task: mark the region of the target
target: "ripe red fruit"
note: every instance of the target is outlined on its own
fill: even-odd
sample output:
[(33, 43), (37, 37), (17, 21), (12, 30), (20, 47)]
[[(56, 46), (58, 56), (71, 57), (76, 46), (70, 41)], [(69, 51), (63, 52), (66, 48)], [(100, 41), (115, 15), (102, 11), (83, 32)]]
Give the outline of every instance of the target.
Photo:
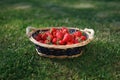
[(54, 32), (52, 33), (53, 37), (56, 37), (56, 32)]
[(79, 38), (83, 41), (85, 41), (87, 39), (86, 36), (82, 36)]
[(69, 42), (73, 41), (71, 40), (74, 39), (71, 33), (69, 36)]
[(53, 38), (54, 37), (50, 34), (47, 35), (47, 40), (51, 41)]
[(38, 36), (39, 37), (41, 38), (42, 34), (39, 33)]
[(67, 46), (68, 45), (74, 44), (71, 42), (67, 42)]
[(35, 40), (40, 41), (41, 38), (37, 35), (36, 37), (35, 35)]
[(76, 41), (72, 38), (70, 42), (74, 44), (75, 42)]
[(82, 32), (81, 31), (78, 31), (74, 32), (74, 34), (77, 38), (78, 37), (82, 36)]
[(45, 40), (44, 43), (46, 44), (50, 44), (50, 41), (49, 40)]
[(44, 41), (42, 40), (38, 41), (41, 43), (44, 43)]
[(43, 33), (39, 33), (38, 35), (34, 37), (35, 39), (36, 40), (41, 43), (49, 44), (60, 45), (69, 45), (79, 43), (82, 41), (84, 41), (88, 38), (82, 34), (82, 32), (77, 30), (77, 31), (71, 34), (68, 29), (68, 28), (63, 27), (58, 29), (56, 28), (52, 28), (49, 30)]
[(50, 35), (52, 34), (48, 31), (46, 32), (45, 33), (45, 34)]
[(66, 33), (63, 38), (63, 42), (67, 42), (70, 41), (71, 37), (72, 36), (68, 33)]
[(46, 33), (43, 33), (41, 37), (43, 40), (46, 40), (48, 36)]
[(71, 36), (74, 40), (75, 39), (75, 35), (73, 34), (71, 34)]
[(62, 40), (63, 38), (63, 33), (58, 31), (56, 34), (56, 36), (58, 40)]
[(64, 34), (69, 32), (67, 28), (63, 27), (62, 26), (62, 30), (61, 28), (63, 34)]
[(64, 45), (65, 43), (65, 41), (64, 43), (61, 39), (59, 42), (60, 45)]
[(52, 41), (52, 43), (57, 44), (57, 38), (53, 38)]
[(55, 28), (51, 28), (50, 31), (50, 33), (54, 34), (52, 33), (57, 31), (57, 29)]
[(80, 43), (81, 41), (80, 37), (76, 37), (75, 39), (75, 43)]

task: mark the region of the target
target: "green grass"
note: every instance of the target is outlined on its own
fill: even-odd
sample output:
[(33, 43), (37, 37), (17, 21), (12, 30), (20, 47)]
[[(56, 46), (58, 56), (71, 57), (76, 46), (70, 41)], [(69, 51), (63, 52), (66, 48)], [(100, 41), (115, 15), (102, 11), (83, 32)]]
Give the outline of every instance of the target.
[[(119, 80), (120, 78), (120, 4), (119, 6), (120, 2), (119, 0), (88, 0), (90, 1), (84, 0), (31, 0), (0, 0), (0, 80)], [(95, 31), (95, 37), (93, 41), (89, 44), (88, 44), (84, 50), (84, 54), (81, 56), (77, 58), (69, 59), (52, 59), (41, 57), (38, 55), (32, 42), (30, 42), (25, 33), (27, 33), (25, 31), (27, 26), (42, 27), (62, 26), (77, 27), (83, 29), (87, 27), (88, 28), (93, 28)]]

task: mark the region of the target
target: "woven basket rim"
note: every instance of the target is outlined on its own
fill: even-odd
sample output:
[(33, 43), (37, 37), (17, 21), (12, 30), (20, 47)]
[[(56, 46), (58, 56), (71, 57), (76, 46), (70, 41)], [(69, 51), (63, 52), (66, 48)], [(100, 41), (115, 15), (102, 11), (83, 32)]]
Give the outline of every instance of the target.
[[(29, 37), (30, 41), (31, 41), (35, 44), (43, 47), (49, 48), (60, 49), (64, 49), (71, 48), (84, 46), (91, 42), (93, 39), (94, 38), (90, 38), (89, 34), (82, 29), (77, 28), (67, 27), (68, 29), (72, 29), (79, 30), (86, 33), (88, 37), (87, 40), (84, 41), (80, 43), (69, 45), (53, 45), (41, 43), (35, 40), (32, 35), (33, 34), (37, 31), (40, 30), (44, 30), (52, 28), (53, 27), (48, 27), (44, 28), (38, 28), (34, 30), (29, 34), (32, 36)], [(54, 27), (57, 28), (62, 28), (60, 27)]]

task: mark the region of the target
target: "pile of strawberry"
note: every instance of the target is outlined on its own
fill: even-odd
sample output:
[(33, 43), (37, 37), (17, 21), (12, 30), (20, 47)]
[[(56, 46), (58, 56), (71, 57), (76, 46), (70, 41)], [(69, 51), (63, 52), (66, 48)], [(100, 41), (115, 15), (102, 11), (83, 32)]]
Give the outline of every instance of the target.
[(61, 28), (57, 29), (59, 28), (51, 28), (50, 30), (43, 33), (39, 33), (36, 37), (35, 35), (35, 40), (36, 40), (41, 43), (49, 44), (60, 45), (69, 45), (79, 43), (86, 40), (87, 39), (85, 35), (84, 37), (84, 34), (80, 31), (76, 30), (74, 33), (70, 33), (68, 29), (68, 28), (63, 27)]

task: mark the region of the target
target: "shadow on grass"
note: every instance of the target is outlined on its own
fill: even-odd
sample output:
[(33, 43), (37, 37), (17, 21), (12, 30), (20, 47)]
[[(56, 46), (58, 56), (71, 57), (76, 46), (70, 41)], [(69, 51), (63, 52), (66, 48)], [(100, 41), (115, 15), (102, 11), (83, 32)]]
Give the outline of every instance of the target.
[[(41, 57), (40, 56), (35, 54), (36, 51), (35, 50), (32, 46), (29, 46), (32, 44), (29, 44), (24, 48), (28, 48), (28, 46), (31, 51), (29, 51), (25, 49), (21, 50), (10, 52), (12, 54), (8, 54), (4, 53), (3, 59), (1, 63), (1, 66), (5, 66), (0, 68), (1, 69), (0, 74), (1, 74), (0, 79), (37, 79), (42, 78), (40, 79), (45, 79), (49, 78), (58, 80), (61, 79), (69, 79), (67, 78), (76, 79), (83, 79), (87, 78), (92, 79), (113, 79), (113, 80), (115, 79), (117, 74), (115, 73), (116, 71), (115, 67), (118, 62), (116, 51), (116, 49), (113, 50), (114, 46), (113, 45), (106, 42), (96, 41), (97, 42), (92, 42), (86, 46), (83, 53), (84, 54), (79, 57), (71, 59), (52, 59)], [(8, 56), (8, 59), (4, 59), (7, 58)], [(8, 52), (10, 51), (5, 51)], [(24, 50), (24, 54), (23, 52)]]
[[(51, 61), (61, 65), (62, 66), (64, 66), (69, 69), (68, 74), (71, 70), (72, 71), (71, 76), (77, 73), (80, 79), (85, 79), (86, 76), (86, 78), (95, 79), (116, 79), (116, 77), (114, 75), (116, 71), (114, 70), (115, 64), (113, 64), (117, 62), (115, 62), (111, 59), (115, 59), (116, 57), (115, 51), (110, 50), (115, 46), (108, 44), (110, 43), (107, 43), (98, 41), (96, 42), (92, 42), (88, 45), (87, 46), (84, 50), (83, 55), (79, 57), (71, 59), (61, 59), (63, 60), (55, 59), (51, 59)], [(67, 76), (66, 74), (65, 76)]]

